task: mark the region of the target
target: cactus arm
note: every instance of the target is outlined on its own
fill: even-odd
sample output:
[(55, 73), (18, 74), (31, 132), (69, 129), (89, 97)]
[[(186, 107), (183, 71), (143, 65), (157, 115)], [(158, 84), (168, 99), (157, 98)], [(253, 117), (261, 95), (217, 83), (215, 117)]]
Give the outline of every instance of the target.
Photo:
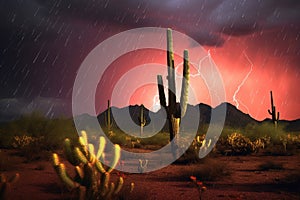
[(270, 91), (271, 102), (271, 106), (272, 110), (274, 106), (273, 102), (273, 98), (272, 91)]
[(106, 141), (104, 137), (102, 135), (99, 139), (99, 145), (96, 157), (98, 160), (103, 153), (106, 143)]
[(120, 153), (121, 149), (119, 145), (117, 144), (114, 145), (114, 151), (115, 149), (114, 153), (114, 157), (112, 161), (108, 170), (106, 171), (109, 173), (113, 170), (119, 161), (120, 157)]
[(164, 90), (163, 80), (161, 75), (157, 75), (158, 89), (159, 93), (159, 97), (161, 106), (165, 108), (165, 110), (167, 106), (166, 103), (166, 99), (165, 95)]
[(61, 164), (58, 165), (57, 172), (60, 178), (63, 182), (64, 183), (70, 188), (73, 189), (78, 187), (79, 185), (79, 184), (73, 181), (69, 176), (66, 171), (65, 166), (65, 165), (61, 163)]
[(87, 187), (85, 188), (92, 188), (93, 190), (93, 186), (95, 183), (95, 179), (93, 171), (92, 164), (90, 163), (88, 163), (84, 165), (83, 168), (84, 175), (83, 180), (83, 184), (81, 184)]
[(171, 29), (167, 29), (167, 55), (168, 73), (168, 89), (169, 111), (170, 115), (173, 115), (175, 111), (176, 101), (176, 94), (175, 77), (174, 61), (173, 48), (173, 44), (172, 46), (173, 41), (172, 37), (172, 33)]
[(81, 136), (83, 140), (84, 144), (84, 146), (87, 146), (88, 144), (88, 140), (86, 131), (82, 130), (84, 131), (81, 131)]
[(108, 188), (106, 192), (105, 197), (107, 199), (111, 199), (115, 189), (115, 184), (112, 182)]
[(277, 112), (277, 116), (276, 121), (279, 121), (279, 112)]
[(83, 168), (81, 168), (78, 166), (75, 167), (76, 175), (82, 180), (84, 177), (84, 173), (82, 169)]
[(124, 183), (124, 179), (121, 177), (119, 177), (119, 180), (115, 188), (114, 194), (118, 194), (122, 188)]
[(187, 106), (188, 99), (188, 95), (189, 79), (189, 64), (188, 51), (186, 50), (184, 50), (184, 58), (183, 75), (182, 83), (181, 96), (180, 100), (181, 110), (181, 116), (183, 117), (185, 115)]
[(78, 160), (80, 160), (83, 164), (87, 164), (88, 163), (88, 159), (86, 157), (82, 152), (80, 149), (81, 148), (76, 147), (74, 150), (74, 153)]
[(272, 113), (268, 108), (268, 112), (271, 116), (272, 114)]
[(55, 153), (53, 153), (52, 156), (52, 162), (54, 167), (58, 166), (60, 164), (58, 155)]
[(0, 173), (0, 199), (6, 199), (7, 195), (7, 194), (11, 188), (11, 185), (18, 181), (19, 179), (19, 175), (20, 177), (19, 173), (17, 173), (8, 180), (7, 179), (5, 175)]
[(64, 151), (67, 159), (71, 164), (75, 166), (79, 164), (79, 162), (74, 155), (72, 148), (70, 139), (68, 138), (66, 138), (64, 142)]
[(95, 164), (96, 165), (96, 169), (101, 173), (105, 173), (106, 171), (103, 166), (101, 162), (97, 160)]
[(109, 180), (110, 179), (110, 175), (107, 171), (105, 174), (104, 172), (101, 176), (101, 182), (100, 191), (103, 196), (107, 193)]
[(108, 131), (111, 131), (112, 126), (111, 115), (111, 111), (110, 100), (106, 101), (108, 102), (107, 105), (107, 112), (105, 116), (106, 124)]

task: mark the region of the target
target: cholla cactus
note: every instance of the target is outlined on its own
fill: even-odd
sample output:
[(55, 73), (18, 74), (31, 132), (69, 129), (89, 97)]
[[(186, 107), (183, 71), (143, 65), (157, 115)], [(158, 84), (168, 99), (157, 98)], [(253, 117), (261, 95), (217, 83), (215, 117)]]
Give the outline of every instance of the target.
[(37, 137), (33, 137), (25, 135), (21, 135), (23, 136), (14, 136), (13, 139), (12, 146), (15, 148), (22, 148), (26, 147), (35, 143), (37, 143), (43, 140), (44, 138), (44, 136)]
[(269, 145), (271, 141), (271, 138), (268, 136), (263, 136), (265, 137), (261, 137), (255, 140), (253, 143), (255, 150), (258, 151), (260, 149), (265, 149), (267, 145)]
[(20, 175), (18, 174), (20, 173), (17, 173), (8, 180), (7, 179), (5, 175), (4, 174), (0, 174), (0, 199), (2, 200), (3, 198), (3, 200), (7, 198), (7, 193), (8, 195), (9, 190), (11, 190), (11, 185), (18, 181)]
[(88, 141), (87, 136), (85, 131), (82, 131), (82, 135), (79, 139), (80, 147), (74, 147), (71, 143), (69, 139), (65, 139), (64, 149), (66, 157), (71, 164), (75, 167), (75, 177), (73, 178), (67, 173), (65, 165), (62, 163), (60, 163), (58, 155), (54, 153), (53, 156), (53, 165), (58, 175), (62, 181), (69, 189), (74, 190), (78, 192), (78, 196), (80, 200), (87, 199), (112, 199), (119, 193), (122, 188), (124, 182), (123, 177), (120, 176), (118, 181), (116, 185), (112, 182), (110, 182), (110, 174), (115, 167), (119, 161), (120, 157), (120, 146), (115, 144), (114, 149), (114, 156), (109, 168), (105, 168), (99, 160), (102, 157), (106, 142), (104, 137), (99, 137), (99, 144), (98, 151), (96, 152), (93, 144), (89, 144)]
[(227, 142), (233, 153), (240, 154), (248, 154), (254, 151), (254, 146), (250, 139), (243, 135), (238, 133), (233, 133), (227, 137)]

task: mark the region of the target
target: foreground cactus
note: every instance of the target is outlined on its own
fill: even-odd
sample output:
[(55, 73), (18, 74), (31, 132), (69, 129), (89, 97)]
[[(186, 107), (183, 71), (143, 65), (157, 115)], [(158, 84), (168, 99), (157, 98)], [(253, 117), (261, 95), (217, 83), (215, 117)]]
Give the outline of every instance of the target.
[(58, 155), (54, 152), (52, 159), (54, 167), (58, 175), (64, 184), (71, 190), (77, 192), (80, 200), (89, 199), (112, 199), (119, 193), (122, 188), (124, 180), (120, 176), (116, 185), (112, 182), (110, 182), (110, 174), (115, 167), (119, 161), (120, 157), (120, 146), (115, 144), (114, 149), (114, 156), (111, 162), (110, 167), (105, 168), (99, 160), (102, 157), (106, 142), (104, 137), (99, 137), (99, 145), (98, 150), (99, 151), (95, 152), (94, 145), (88, 143), (87, 135), (85, 131), (82, 131), (82, 135), (79, 139), (80, 147), (74, 147), (71, 143), (69, 139), (65, 139), (64, 150), (67, 159), (75, 168), (75, 177), (71, 178), (67, 172), (64, 164), (60, 163)]
[(164, 90), (163, 80), (161, 75), (158, 75), (157, 77), (159, 96), (161, 106), (164, 107), (167, 113), (167, 117), (169, 125), (170, 141), (171, 141), (172, 149), (174, 156), (177, 157), (177, 152), (176, 154), (177, 148), (176, 141), (172, 141), (179, 132), (180, 128), (180, 119), (184, 116), (186, 111), (188, 98), (189, 76), (189, 68), (188, 51), (184, 49), (183, 69), (182, 90), (181, 92), (180, 103), (176, 102), (176, 96), (175, 75), (174, 56), (173, 52), (172, 35), (172, 30), (168, 28), (167, 33), (167, 55), (168, 75), (167, 80), (168, 78), (168, 107), (166, 104), (166, 99), (165, 95)]
[(279, 112), (277, 112), (277, 117), (276, 114), (276, 108), (273, 103), (273, 100), (272, 91), (270, 91), (271, 101), (271, 110), (268, 109), (268, 113), (272, 116), (272, 121), (274, 124), (275, 128), (277, 128), (277, 125), (279, 121)]
[(8, 180), (7, 179), (5, 175), (4, 174), (0, 174), (0, 199), (2, 200), (7, 199), (8, 192), (11, 190), (11, 185), (18, 181), (19, 177), (19, 174), (17, 173)]

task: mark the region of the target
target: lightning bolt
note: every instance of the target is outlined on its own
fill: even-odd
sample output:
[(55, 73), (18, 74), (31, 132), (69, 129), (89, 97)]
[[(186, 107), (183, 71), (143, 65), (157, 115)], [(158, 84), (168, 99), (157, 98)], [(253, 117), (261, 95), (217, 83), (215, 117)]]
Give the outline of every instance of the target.
[(242, 81), (239, 85), (234, 93), (233, 98), (233, 102), (235, 102), (237, 108), (239, 108), (239, 106), (241, 103), (243, 107), (244, 106), (247, 110), (248, 114), (249, 112), (249, 110), (247, 106), (240, 101), (240, 102), (238, 101), (236, 97), (238, 93), (240, 90), (240, 89), (245, 83), (251, 73), (253, 69), (253, 64), (245, 52), (243, 52), (243, 54), (250, 64), (250, 69), (248, 73), (246, 75)]
[[(249, 113), (249, 110), (247, 106), (241, 101), (237, 99), (237, 95), (239, 92), (241, 88), (245, 83), (249, 77), (253, 70), (253, 63), (245, 52), (243, 52), (243, 54), (249, 63), (250, 64), (250, 68), (248, 72), (236, 89), (232, 98), (233, 98), (233, 102), (234, 102), (237, 108), (239, 108), (240, 104), (247, 110), (247, 113)], [(201, 74), (200, 72), (204, 61), (207, 59), (209, 59), (210, 66), (211, 65), (213, 65), (211, 57), (210, 50), (208, 50), (208, 54), (201, 59), (200, 59), (198, 64), (196, 63), (191, 63), (191, 65), (195, 67), (197, 72), (193, 74), (190, 74), (190, 77), (194, 78), (200, 76), (207, 85), (207, 83), (205, 79)], [(183, 62), (180, 62), (175, 68), (175, 72), (176, 78), (183, 78), (183, 76), (182, 74), (178, 72), (179, 67), (183, 65)], [(158, 93), (153, 98), (153, 108), (157, 108), (158, 105), (160, 105)]]

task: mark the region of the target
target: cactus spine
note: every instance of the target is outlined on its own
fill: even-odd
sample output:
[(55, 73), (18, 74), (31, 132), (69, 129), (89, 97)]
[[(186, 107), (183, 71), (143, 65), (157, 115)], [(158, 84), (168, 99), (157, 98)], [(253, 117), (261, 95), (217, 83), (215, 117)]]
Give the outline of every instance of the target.
[(111, 199), (121, 191), (124, 181), (122, 177), (119, 177), (117, 184), (110, 182), (110, 174), (115, 167), (119, 161), (120, 157), (120, 146), (115, 144), (114, 149), (114, 156), (111, 162), (110, 167), (104, 167), (99, 160), (103, 153), (105, 147), (106, 141), (104, 137), (100, 137), (98, 144), (99, 146), (97, 152), (95, 152), (94, 145), (88, 143), (87, 135), (85, 131), (82, 131), (82, 135), (79, 139), (80, 147), (74, 147), (68, 138), (65, 139), (64, 147), (64, 151), (66, 155), (67, 160), (75, 167), (75, 177), (73, 178), (68, 174), (65, 165), (59, 161), (59, 156), (55, 153), (53, 154), (52, 159), (53, 165), (58, 175), (64, 184), (71, 190), (75, 190), (78, 194), (78, 199), (82, 200), (87, 199)]
[(142, 136), (143, 132), (143, 128), (146, 124), (147, 122), (144, 112), (144, 105), (141, 105), (140, 112), (139, 122), (140, 124), (140, 136)]
[[(183, 71), (182, 88), (181, 92), (180, 103), (176, 103), (176, 96), (175, 75), (174, 56), (173, 51), (172, 30), (167, 28), (167, 54), (168, 76), (167, 78), (168, 82), (168, 105), (166, 105), (166, 99), (164, 91), (163, 80), (161, 75), (158, 75), (157, 77), (159, 96), (161, 106), (164, 107), (167, 112), (168, 123), (169, 125), (170, 141), (172, 141), (179, 132), (180, 126), (180, 120), (185, 114), (187, 106), (188, 97), (189, 75), (189, 66), (188, 51), (184, 49), (183, 67)], [(172, 144), (172, 149), (173, 153), (176, 153), (176, 144), (175, 140)]]
[(8, 180), (7, 179), (5, 175), (4, 174), (0, 174), (0, 199), (7, 199), (8, 192), (11, 190), (11, 185), (18, 181), (20, 175), (18, 174), (20, 173), (17, 173)]
[(107, 107), (107, 114), (105, 115), (106, 121), (106, 125), (109, 133), (111, 130), (112, 132), (111, 128), (112, 130), (112, 126), (111, 113), (110, 100), (108, 100)]
[(273, 99), (272, 91), (270, 91), (271, 101), (271, 109), (272, 110), (268, 109), (268, 113), (272, 116), (272, 121), (274, 124), (275, 128), (277, 128), (277, 125), (279, 121), (279, 112), (277, 112), (277, 117), (276, 114), (276, 107), (274, 106)]

